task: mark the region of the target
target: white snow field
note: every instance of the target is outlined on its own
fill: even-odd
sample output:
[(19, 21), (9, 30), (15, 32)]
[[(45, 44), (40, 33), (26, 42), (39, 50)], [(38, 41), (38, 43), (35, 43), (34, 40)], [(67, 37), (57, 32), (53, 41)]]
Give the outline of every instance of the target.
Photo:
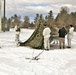
[[(54, 49), (52, 49), (48, 51), (44, 51), (39, 57), (40, 58), (39, 60), (35, 60), (27, 59), (25, 58), (31, 58), (37, 55), (43, 50), (39, 49), (41, 50), (37, 50), (29, 47), (23, 47), (21, 46), (17, 47), (15, 41), (15, 33), (14, 29), (12, 29), (8, 32), (1, 32), (0, 35), (0, 47), (1, 45), (0, 52), (0, 75), (76, 75), (76, 33), (74, 33), (74, 36), (72, 40), (72, 48), (68, 49), (67, 48), (63, 49), (58, 49), (58, 47)], [(27, 40), (30, 36), (34, 30), (24, 29), (22, 29), (20, 35), (20, 40), (23, 41)], [(67, 39), (66, 41), (66, 47), (67, 45)]]

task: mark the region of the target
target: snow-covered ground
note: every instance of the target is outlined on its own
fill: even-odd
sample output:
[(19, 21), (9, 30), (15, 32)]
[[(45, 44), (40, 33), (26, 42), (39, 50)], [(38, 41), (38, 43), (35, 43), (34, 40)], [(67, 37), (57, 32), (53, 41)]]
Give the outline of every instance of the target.
[[(1, 45), (0, 52), (0, 75), (76, 75), (76, 38), (75, 40), (76, 36), (75, 38), (76, 33), (74, 33), (74, 36), (72, 42), (72, 48), (70, 49), (59, 49), (57, 48), (56, 50), (56, 48), (52, 50), (52, 49), (48, 51), (44, 51), (39, 57), (41, 59), (37, 60), (39, 61), (28, 59), (25, 58), (31, 58), (39, 54), (42, 50), (39, 50), (33, 49), (29, 47), (17, 47), (15, 41), (15, 32), (12, 28), (10, 31), (11, 32), (3, 32), (5, 33), (1, 32), (0, 35), (0, 47)], [(32, 34), (33, 30), (23, 29), (25, 30), (21, 30), (20, 40), (23, 41), (27, 40), (30, 35)], [(67, 42), (66, 40), (66, 44), (67, 46)]]

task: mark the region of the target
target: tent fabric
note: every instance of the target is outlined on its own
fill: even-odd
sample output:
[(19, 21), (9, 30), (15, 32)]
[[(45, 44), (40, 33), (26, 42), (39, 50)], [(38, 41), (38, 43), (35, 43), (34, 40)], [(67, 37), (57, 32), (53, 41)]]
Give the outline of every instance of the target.
[(20, 42), (20, 46), (29, 46), (33, 48), (40, 49), (44, 48), (43, 47), (43, 38), (42, 33), (43, 29), (41, 24), (38, 25), (38, 26), (30, 37), (29, 39), (24, 42)]

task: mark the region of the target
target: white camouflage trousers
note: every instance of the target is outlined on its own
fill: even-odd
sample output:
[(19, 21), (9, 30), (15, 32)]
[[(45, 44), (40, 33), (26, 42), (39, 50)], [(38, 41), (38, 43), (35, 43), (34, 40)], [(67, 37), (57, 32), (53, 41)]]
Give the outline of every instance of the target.
[(44, 38), (44, 48), (46, 49), (50, 49), (50, 42), (49, 38)]

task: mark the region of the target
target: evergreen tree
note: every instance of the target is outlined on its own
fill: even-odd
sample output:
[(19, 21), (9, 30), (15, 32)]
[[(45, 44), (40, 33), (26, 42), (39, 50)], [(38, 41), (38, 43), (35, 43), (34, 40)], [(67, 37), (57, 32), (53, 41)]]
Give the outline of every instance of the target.
[(65, 27), (68, 23), (68, 21), (67, 21), (69, 17), (68, 11), (70, 10), (66, 7), (61, 7), (60, 14), (59, 12), (55, 20), (57, 25), (60, 26), (65, 25)]
[(28, 28), (30, 25), (30, 21), (29, 23), (30, 20), (28, 16), (25, 16), (24, 19), (24, 21), (21, 27), (24, 28)]
[(49, 11), (47, 18), (46, 16), (47, 20), (48, 21), (46, 21), (48, 26), (50, 26), (50, 22), (54, 19), (53, 17), (53, 13), (51, 9), (50, 12)]
[(36, 14), (36, 16), (34, 20), (35, 25), (36, 27), (39, 23), (39, 14)]

